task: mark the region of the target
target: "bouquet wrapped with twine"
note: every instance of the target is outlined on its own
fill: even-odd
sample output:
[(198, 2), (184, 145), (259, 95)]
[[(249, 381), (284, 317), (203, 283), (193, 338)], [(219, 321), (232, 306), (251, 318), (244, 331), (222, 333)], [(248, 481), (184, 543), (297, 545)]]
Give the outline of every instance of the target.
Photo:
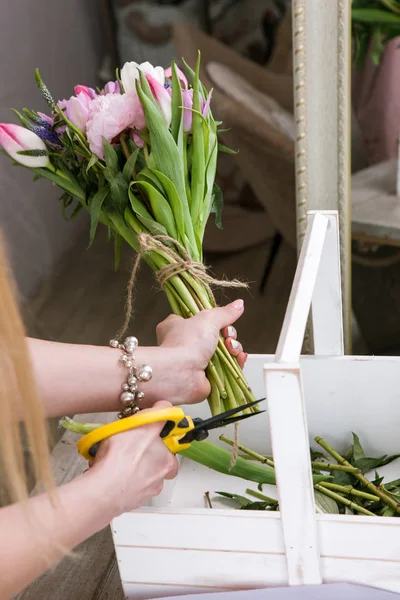
[[(240, 281), (215, 280), (208, 272), (203, 262), (202, 242), (208, 218), (214, 213), (217, 225), (221, 226), (222, 194), (215, 181), (218, 152), (227, 150), (218, 143), (219, 125), (213, 118), (210, 105), (211, 97), (199, 79), (200, 56), (194, 72), (185, 62), (185, 75), (173, 62), (169, 70), (149, 64), (126, 63), (114, 80), (100, 90), (78, 85), (70, 99), (56, 102), (36, 70), (37, 84), (50, 107), (50, 115), (26, 109), (16, 113), (22, 125), (0, 124), (0, 146), (15, 162), (32, 170), (36, 178), (45, 177), (62, 189), (61, 203), (63, 211), (72, 219), (83, 209), (90, 213), (89, 246), (93, 242), (99, 222), (107, 227), (115, 242), (115, 260), (118, 267), (121, 242), (126, 242), (138, 253), (128, 292), (126, 329), (131, 311), (133, 286), (141, 258), (148, 263), (165, 293), (174, 313), (185, 318), (217, 305), (212, 290), (213, 286), (246, 287)], [(211, 385), (209, 403), (213, 414), (254, 401), (254, 397), (235, 358), (230, 355), (221, 337), (216, 351), (207, 368), (207, 376)]]

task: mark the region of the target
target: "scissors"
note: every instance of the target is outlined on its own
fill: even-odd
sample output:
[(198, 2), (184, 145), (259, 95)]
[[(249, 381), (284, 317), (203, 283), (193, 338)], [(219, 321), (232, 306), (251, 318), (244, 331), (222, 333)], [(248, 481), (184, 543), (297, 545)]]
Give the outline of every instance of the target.
[(92, 460), (96, 455), (100, 442), (120, 433), (148, 424), (165, 421), (163, 428), (160, 435), (168, 449), (175, 454), (190, 447), (191, 443), (195, 441), (201, 441), (207, 438), (210, 430), (226, 426), (266, 411), (259, 411), (255, 413), (236, 415), (240, 412), (256, 405), (266, 399), (264, 398), (224, 412), (208, 419), (192, 418), (184, 413), (183, 409), (178, 407), (142, 412), (100, 427), (87, 434), (78, 441), (77, 446), (79, 453), (87, 460)]

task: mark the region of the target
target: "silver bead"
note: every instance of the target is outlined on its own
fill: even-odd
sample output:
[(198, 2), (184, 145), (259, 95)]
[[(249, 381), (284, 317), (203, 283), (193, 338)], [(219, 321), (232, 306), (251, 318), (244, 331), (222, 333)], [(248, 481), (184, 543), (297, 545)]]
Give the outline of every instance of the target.
[(128, 407), (129, 406), (135, 401), (135, 395), (128, 391), (126, 391), (122, 393), (120, 397), (121, 402), (123, 405)]
[(142, 392), (138, 392), (136, 395), (136, 401), (138, 402), (144, 398), (144, 393)]
[(122, 390), (125, 391), (129, 391), (129, 389), (130, 389), (128, 384), (127, 383), (123, 383), (125, 384), (122, 384)]
[(132, 336), (130, 336), (126, 338), (124, 342), (124, 345), (128, 352), (132, 352), (136, 349), (138, 345), (138, 341), (136, 337)]
[(131, 368), (133, 367), (133, 362), (131, 360), (127, 360), (125, 363), (126, 367), (130, 369)]
[(138, 389), (138, 388), (137, 384), (133, 384), (135, 385), (131, 385), (130, 384), (129, 389), (132, 393), (136, 393)]
[(109, 345), (113, 348), (118, 348), (119, 344), (119, 342), (117, 340), (113, 339), (111, 341), (110, 339)]
[(146, 382), (150, 381), (152, 377), (152, 368), (148, 365), (141, 365), (137, 370), (137, 377), (139, 381)]
[(136, 377), (132, 375), (128, 378), (128, 382), (129, 386), (137, 386), (137, 384), (138, 382)]
[(128, 360), (128, 356), (126, 354), (122, 354), (120, 357), (120, 361), (124, 363), (126, 363)]

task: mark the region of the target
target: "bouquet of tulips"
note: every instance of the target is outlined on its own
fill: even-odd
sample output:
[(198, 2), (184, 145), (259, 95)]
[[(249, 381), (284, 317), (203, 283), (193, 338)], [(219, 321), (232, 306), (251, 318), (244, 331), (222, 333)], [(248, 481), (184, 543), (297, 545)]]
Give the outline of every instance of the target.
[[(185, 62), (186, 76), (174, 63), (166, 70), (148, 64), (126, 63), (117, 76), (117, 80), (110, 82), (100, 91), (78, 84), (71, 99), (55, 102), (36, 70), (37, 85), (50, 107), (49, 115), (25, 109), (18, 116), (22, 125), (0, 124), (0, 147), (17, 163), (30, 169), (36, 178), (45, 177), (62, 189), (61, 203), (64, 212), (69, 211), (71, 219), (84, 208), (91, 218), (89, 244), (93, 242), (99, 222), (103, 224), (115, 241), (115, 258), (118, 265), (121, 242), (125, 241), (150, 265), (166, 294), (173, 312), (178, 315), (188, 317), (215, 306), (215, 300), (211, 289), (213, 285), (244, 286), (239, 282), (216, 281), (209, 275), (203, 263), (202, 242), (208, 218), (214, 212), (217, 225), (221, 224), (222, 195), (214, 180), (219, 150), (228, 150), (218, 143), (218, 124), (213, 118), (210, 106), (211, 92), (207, 92), (199, 79), (200, 56), (194, 72)], [(216, 352), (206, 370), (211, 386), (209, 403), (214, 414), (255, 400), (234, 357), (229, 354), (221, 337)]]

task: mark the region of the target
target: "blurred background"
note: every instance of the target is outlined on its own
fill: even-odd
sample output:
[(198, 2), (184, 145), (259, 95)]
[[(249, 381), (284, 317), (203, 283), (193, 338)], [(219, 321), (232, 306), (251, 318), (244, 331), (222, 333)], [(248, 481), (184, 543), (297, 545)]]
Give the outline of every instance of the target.
[[(183, 57), (193, 65), (198, 48), (202, 53), (202, 78), (207, 88), (214, 87), (213, 113), (231, 129), (222, 140), (240, 152), (236, 156), (220, 155), (217, 179), (225, 198), (222, 233), (210, 222), (205, 239), (206, 259), (216, 276), (243, 277), (251, 284), (245, 295), (247, 310), (238, 329), (248, 352), (274, 352), (296, 264), (292, 39), (291, 0), (70, 0), (57, 11), (49, 0), (41, 0), (40, 7), (25, 0), (17, 0), (3, 8), (0, 29), (1, 70), (0, 121), (11, 121), (10, 107), (46, 109), (33, 79), (36, 66), (56, 99), (69, 98), (76, 83), (94, 87), (114, 78), (115, 68), (131, 60), (167, 66), (173, 58)], [(354, 352), (398, 353), (400, 335), (397, 305), (400, 298), (400, 216), (396, 186), (396, 167), (398, 154), (400, 71), (397, 29), (382, 37), (378, 47), (371, 41), (379, 25), (353, 19), (352, 136), (353, 274), (353, 305), (355, 320)], [(33, 184), (29, 171), (15, 170), (0, 156), (0, 220), (16, 278), (29, 334), (62, 341), (103, 344), (114, 334), (122, 321), (126, 284), (133, 257), (126, 248), (119, 272), (114, 272), (112, 250), (100, 234), (92, 250), (87, 251), (88, 223), (85, 215), (67, 223), (62, 216), (56, 188), (44, 180)], [(155, 343), (155, 326), (169, 311), (162, 295), (155, 292), (151, 275), (144, 266), (137, 292), (132, 328), (143, 344)], [(218, 296), (224, 303), (237, 294), (226, 290)], [(352, 7), (363, 6), (363, 0), (354, 0)]]

